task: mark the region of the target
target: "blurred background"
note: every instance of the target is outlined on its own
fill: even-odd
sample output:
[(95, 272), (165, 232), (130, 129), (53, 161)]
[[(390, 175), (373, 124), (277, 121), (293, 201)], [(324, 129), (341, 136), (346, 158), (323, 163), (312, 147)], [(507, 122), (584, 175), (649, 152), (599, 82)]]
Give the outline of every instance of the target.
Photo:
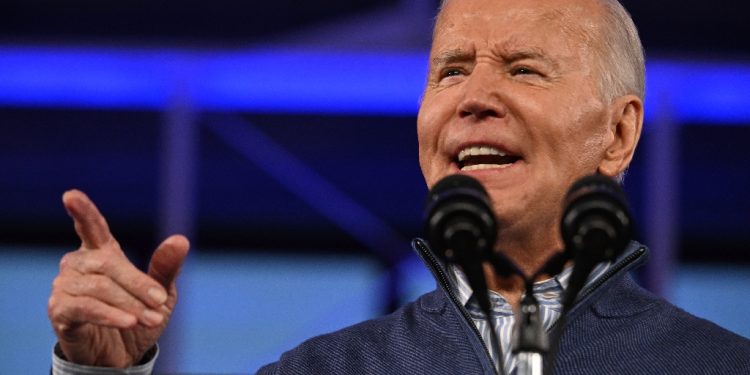
[[(191, 237), (193, 248), (180, 280), (181, 304), (161, 344), (160, 373), (249, 373), (307, 338), (385, 313), (435, 286), (433, 280), (409, 248), (410, 238), (421, 235), (423, 203), (427, 192), (418, 167), (415, 123), (437, 0), (354, 0), (249, 2), (236, 0), (184, 1), (3, 0), (0, 11), (0, 373), (45, 373), (49, 368), (54, 337), (46, 316), (46, 303), (60, 257), (79, 243), (59, 200), (64, 190), (77, 187), (92, 196), (132, 260), (143, 267), (158, 241), (178, 231)], [(637, 274), (642, 284), (687, 310), (750, 338), (750, 285), (750, 151), (750, 25), (746, 3), (663, 0), (656, 2), (624, 1), (638, 24), (648, 56), (647, 122), (641, 145), (625, 185), (639, 223), (638, 239), (652, 247), (652, 260)]]

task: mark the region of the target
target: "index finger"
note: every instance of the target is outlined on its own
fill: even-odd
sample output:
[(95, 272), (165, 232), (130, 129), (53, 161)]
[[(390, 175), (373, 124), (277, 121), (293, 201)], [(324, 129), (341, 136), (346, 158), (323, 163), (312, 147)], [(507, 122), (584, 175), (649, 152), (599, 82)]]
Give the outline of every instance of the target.
[(73, 189), (65, 192), (62, 198), (63, 204), (68, 213), (74, 221), (75, 229), (82, 242), (83, 248), (93, 249), (100, 248), (114, 240), (106, 221), (92, 201), (81, 191)]

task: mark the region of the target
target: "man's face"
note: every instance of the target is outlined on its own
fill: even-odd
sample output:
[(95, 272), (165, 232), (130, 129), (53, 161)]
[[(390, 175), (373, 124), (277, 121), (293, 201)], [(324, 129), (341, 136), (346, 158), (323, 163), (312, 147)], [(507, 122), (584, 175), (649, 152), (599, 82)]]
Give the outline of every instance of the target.
[(550, 246), (559, 246), (557, 230), (563, 197), (570, 185), (578, 178), (597, 171), (606, 149), (613, 139), (609, 109), (601, 98), (593, 42), (599, 9), (592, 1), (474, 0), (450, 0), (438, 20), (432, 48), (428, 81), (418, 118), (419, 160), (426, 182), (431, 188), (440, 178), (461, 172), (478, 179), (490, 193), (504, 236), (535, 236), (537, 241)]

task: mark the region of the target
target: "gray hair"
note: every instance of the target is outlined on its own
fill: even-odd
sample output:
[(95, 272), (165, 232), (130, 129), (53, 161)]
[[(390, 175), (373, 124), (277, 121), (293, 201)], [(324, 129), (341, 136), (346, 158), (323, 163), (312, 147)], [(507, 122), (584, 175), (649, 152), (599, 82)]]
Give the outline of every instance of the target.
[(645, 96), (645, 59), (643, 47), (636, 27), (631, 16), (618, 0), (599, 0), (604, 7), (605, 11), (603, 22), (603, 32), (601, 38), (599, 51), (602, 62), (601, 91), (606, 99), (610, 101), (617, 97), (630, 94), (635, 95), (643, 100)]
[[(597, 0), (603, 7), (604, 15), (601, 21), (601, 32), (596, 40), (600, 74), (599, 90), (604, 100), (610, 102), (618, 97), (630, 94), (635, 95), (643, 100), (645, 96), (645, 59), (643, 47), (636, 27), (631, 16), (618, 0)], [(440, 11), (441, 11), (449, 0), (441, 0)]]

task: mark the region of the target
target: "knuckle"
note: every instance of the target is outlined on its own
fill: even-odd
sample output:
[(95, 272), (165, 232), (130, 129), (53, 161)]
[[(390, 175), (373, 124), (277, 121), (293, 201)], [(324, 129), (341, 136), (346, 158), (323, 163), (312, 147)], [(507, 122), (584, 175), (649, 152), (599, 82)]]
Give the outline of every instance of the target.
[(95, 295), (95, 296), (104, 294), (108, 292), (109, 286), (108, 280), (104, 277), (99, 275), (95, 275), (97, 276), (90, 277), (82, 287), (89, 291), (91, 295)]
[(147, 277), (137, 273), (136, 274), (128, 275), (128, 286), (130, 290), (137, 292), (147, 290), (150, 285), (147, 280), (143, 280)]
[(53, 295), (54, 293), (62, 288), (63, 288), (63, 286), (65, 278), (61, 276), (57, 276), (52, 282), (52, 291)]
[(110, 235), (105, 245), (109, 248), (113, 249), (114, 250), (119, 253), (122, 248), (121, 247), (119, 243), (114, 236)]
[(56, 321), (60, 319), (64, 314), (64, 307), (59, 298), (53, 295), (49, 298), (48, 303), (48, 315), (51, 321)]
[(62, 271), (75, 264), (78, 253), (77, 251), (73, 251), (65, 254), (61, 259), (59, 265), (60, 271)]
[(56, 296), (55, 295), (51, 295), (48, 300), (48, 313), (52, 318), (54, 312), (55, 312), (58, 305), (58, 300)]
[(86, 255), (81, 260), (81, 266), (84, 272), (89, 273), (95, 273), (102, 274), (106, 269), (106, 260), (99, 257), (93, 252)]
[(73, 295), (80, 295), (83, 290), (81, 278), (84, 276), (77, 276), (79, 277), (72, 278), (69, 282), (65, 283), (65, 291)]
[(118, 306), (130, 312), (135, 313), (140, 313), (147, 307), (141, 303), (136, 299), (130, 297), (126, 295), (123, 295), (115, 297), (115, 306)]
[(69, 312), (71, 316), (82, 316), (85, 311), (87, 307), (87, 303), (85, 301), (81, 301), (81, 303), (69, 304), (71, 305), (61, 308), (63, 309), (60, 310)]

